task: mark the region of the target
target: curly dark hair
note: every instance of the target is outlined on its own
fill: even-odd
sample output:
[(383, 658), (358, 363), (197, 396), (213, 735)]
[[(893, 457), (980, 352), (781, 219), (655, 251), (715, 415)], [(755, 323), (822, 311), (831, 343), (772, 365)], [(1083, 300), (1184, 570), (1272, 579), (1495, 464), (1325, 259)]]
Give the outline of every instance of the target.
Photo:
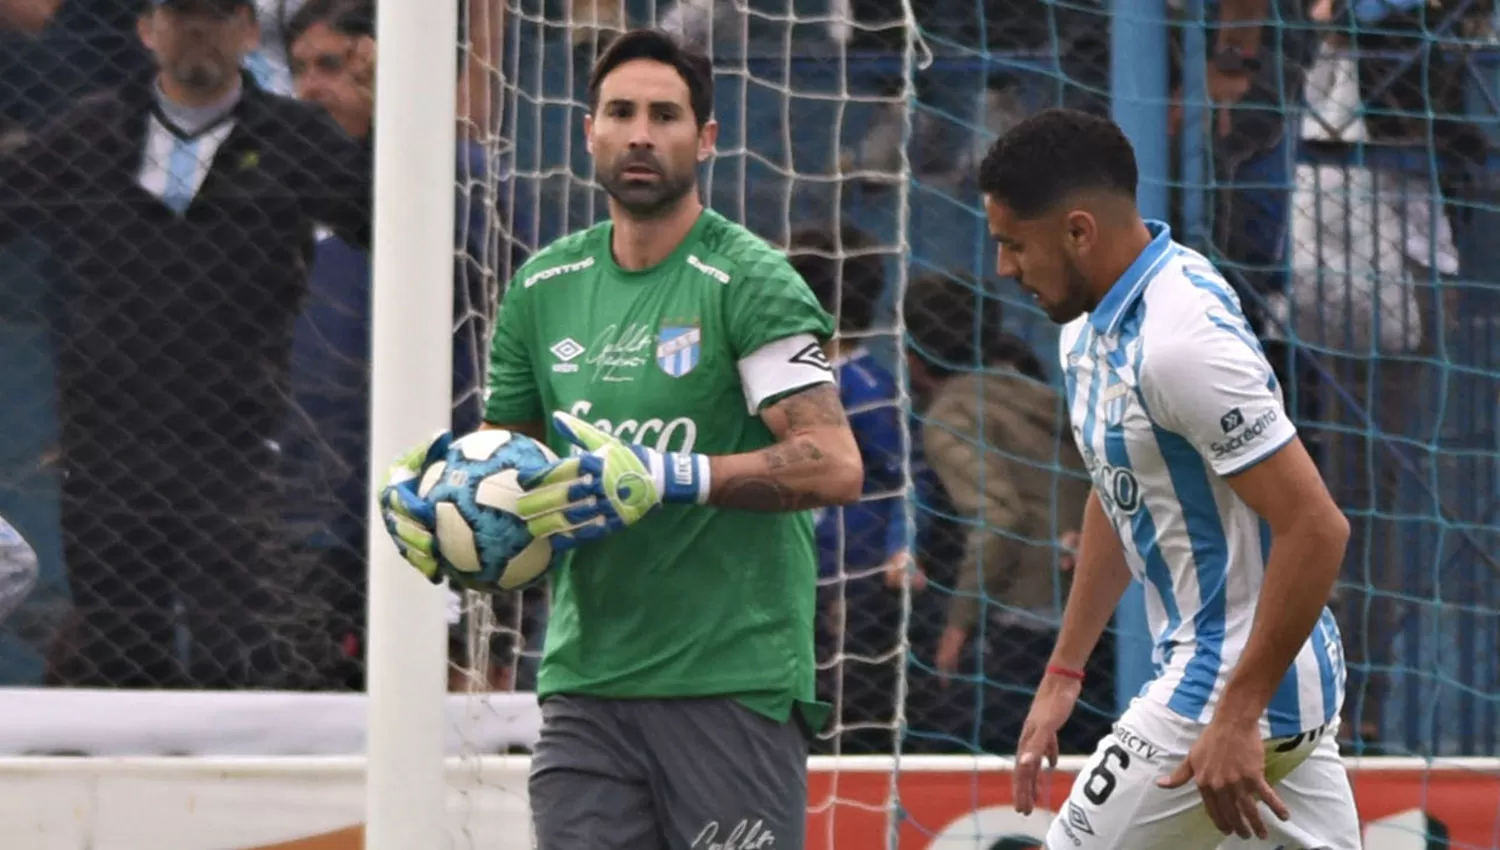
[(886, 282), (883, 256), (877, 252), (875, 240), (846, 221), (837, 230), (819, 225), (804, 226), (793, 232), (788, 248), (788, 261), (808, 285), (824, 309), (836, 317), (840, 333), (866, 331), (874, 322), (879, 301), (884, 291)]
[(1077, 110), (1056, 108), (1039, 111), (1016, 125), (993, 144), (981, 163), (978, 181), (980, 191), (1008, 207), (1022, 220), (1042, 216), (1074, 191), (1099, 190), (1135, 197), (1139, 174), (1133, 149), (1120, 127), (1109, 119)]

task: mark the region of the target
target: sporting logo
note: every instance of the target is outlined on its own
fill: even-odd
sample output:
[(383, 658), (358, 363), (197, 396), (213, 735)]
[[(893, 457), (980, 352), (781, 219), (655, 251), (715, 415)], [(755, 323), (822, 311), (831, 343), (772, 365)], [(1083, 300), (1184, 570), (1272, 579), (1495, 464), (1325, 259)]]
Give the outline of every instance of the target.
[(680, 378), (691, 372), (699, 362), (701, 353), (701, 328), (697, 326), (665, 326), (659, 329), (655, 360), (664, 373), (674, 378)]
[(593, 266), (595, 261), (593, 257), (589, 257), (582, 260), (553, 267), (532, 274), (525, 278), (522, 283), (523, 288), (528, 289), (541, 282), (563, 275), (585, 270)]
[(551, 346), (549, 350), (559, 362), (553, 364), (552, 371), (559, 373), (570, 373), (577, 372), (579, 367), (577, 363), (570, 362), (584, 353), (586, 348), (571, 338), (564, 338)]

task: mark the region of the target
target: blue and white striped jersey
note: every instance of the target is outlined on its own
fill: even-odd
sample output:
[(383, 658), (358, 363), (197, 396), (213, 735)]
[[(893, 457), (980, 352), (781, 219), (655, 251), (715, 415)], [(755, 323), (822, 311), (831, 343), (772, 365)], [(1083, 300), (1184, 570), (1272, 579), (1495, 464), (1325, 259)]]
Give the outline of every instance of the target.
[[(1249, 468), (1292, 441), (1297, 433), (1283, 406), (1280, 387), (1227, 282), (1205, 257), (1172, 241), (1167, 225), (1148, 221), (1153, 240), (1091, 313), (1068, 323), (1061, 333), (1060, 350), (1074, 435), (1104, 507), (1120, 537), (1133, 575), (1144, 585), (1157, 674), (1141, 695), (1188, 719), (1206, 723), (1250, 633), (1271, 544), (1269, 528), (1231, 489), (1225, 478)], [(1261, 724), (1266, 737), (1291, 736), (1334, 719), (1343, 700), (1344, 669), (1339, 632), (1327, 608), (1277, 691)]]

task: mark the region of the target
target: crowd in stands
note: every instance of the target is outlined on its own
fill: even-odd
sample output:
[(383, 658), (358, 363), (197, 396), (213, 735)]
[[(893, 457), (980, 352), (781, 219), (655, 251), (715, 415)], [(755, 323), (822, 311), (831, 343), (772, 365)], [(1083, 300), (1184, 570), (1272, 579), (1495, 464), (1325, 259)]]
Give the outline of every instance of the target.
[[(0, 625), (0, 683), (103, 687), (359, 689), (362, 680), (368, 433), (370, 158), (376, 49), (372, 0), (0, 0), (0, 398), (0, 510), (35, 546), (45, 566), (31, 596)], [(1230, 276), (1333, 491), (1356, 525), (1336, 604), (1352, 672), (1344, 734), (1373, 746), (1381, 740), (1391, 631), (1403, 614), (1399, 498), (1406, 468), (1377, 460), (1390, 441), (1423, 440), (1410, 420), (1459, 311), (1453, 202), (1482, 191), (1487, 139), (1463, 115), (1464, 65), (1431, 35), (1443, 26), (1472, 39), (1489, 37), (1490, 3), (1274, 0), (1275, 25), (1254, 29), (1248, 66), (1212, 58), (1202, 78), (1214, 103), (1210, 248)], [(829, 751), (888, 752), (903, 714), (909, 751), (1011, 750), (1058, 628), (1088, 483), (1058, 399), (1056, 356), (1017, 333), (1025, 305), (1002, 304), (992, 266), (896, 269), (872, 236), (840, 217), (800, 223), (782, 247), (840, 326), (828, 349), (866, 466), (866, 500), (819, 516), (822, 694), (841, 706)], [(513, 183), (493, 84), (502, 6), (489, 0), (462, 4), (456, 194), (453, 429), (477, 426), (489, 315), (498, 289), (539, 238)], [(928, 40), (966, 51), (1055, 51), (1060, 61), (1051, 102), (1108, 113), (1109, 19), (1102, 11), (1036, 0), (934, 0), (915, 7)], [(978, 103), (965, 104), (917, 74), (921, 111), (907, 139), (905, 106), (891, 107), (843, 151), (844, 167), (892, 172), (906, 143), (916, 179), (961, 196), (978, 150), (1028, 109), (1018, 75), (997, 65)], [(501, 629), (480, 687), (527, 689), (545, 616), (545, 590), (493, 600)], [(901, 12), (885, 0), (841, 0), (842, 23), (810, 37), (856, 50), (905, 49)], [(1063, 751), (1087, 750), (1114, 713), (1114, 648), (1107, 639), (1092, 661), (1081, 712), (1064, 732)], [(1358, 142), (1415, 148), (1441, 167), (1415, 177), (1361, 165), (1300, 163), (1298, 152)], [(663, 24), (707, 43), (748, 26), (745, 3), (683, 0), (663, 6)], [(592, 47), (627, 20), (622, 3), (574, 0), (571, 13)], [(902, 345), (893, 355), (868, 344), (892, 325), (891, 282), (905, 278)], [(455, 619), (453, 655), (466, 653), (464, 622)], [(1179, 44), (1172, 65), (1174, 88), (1183, 82)], [(1173, 109), (1169, 133), (1182, 138), (1181, 109)]]

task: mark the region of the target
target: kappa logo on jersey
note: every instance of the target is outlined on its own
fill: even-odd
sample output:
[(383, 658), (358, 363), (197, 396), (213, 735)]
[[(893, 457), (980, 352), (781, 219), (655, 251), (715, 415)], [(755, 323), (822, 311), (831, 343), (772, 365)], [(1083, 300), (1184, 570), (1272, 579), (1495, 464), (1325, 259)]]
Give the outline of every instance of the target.
[(821, 345), (814, 343), (806, 346), (791, 357), (789, 362), (821, 369), (825, 371), (832, 371), (832, 367)]
[(683, 377), (694, 369), (700, 360), (701, 350), (701, 328), (696, 326), (664, 326), (659, 330), (656, 352), (656, 360), (660, 368), (668, 375), (674, 378)]
[(569, 337), (559, 341), (548, 349), (559, 362), (553, 364), (552, 371), (559, 373), (573, 373), (578, 371), (579, 364), (571, 362), (585, 352), (585, 347)]

